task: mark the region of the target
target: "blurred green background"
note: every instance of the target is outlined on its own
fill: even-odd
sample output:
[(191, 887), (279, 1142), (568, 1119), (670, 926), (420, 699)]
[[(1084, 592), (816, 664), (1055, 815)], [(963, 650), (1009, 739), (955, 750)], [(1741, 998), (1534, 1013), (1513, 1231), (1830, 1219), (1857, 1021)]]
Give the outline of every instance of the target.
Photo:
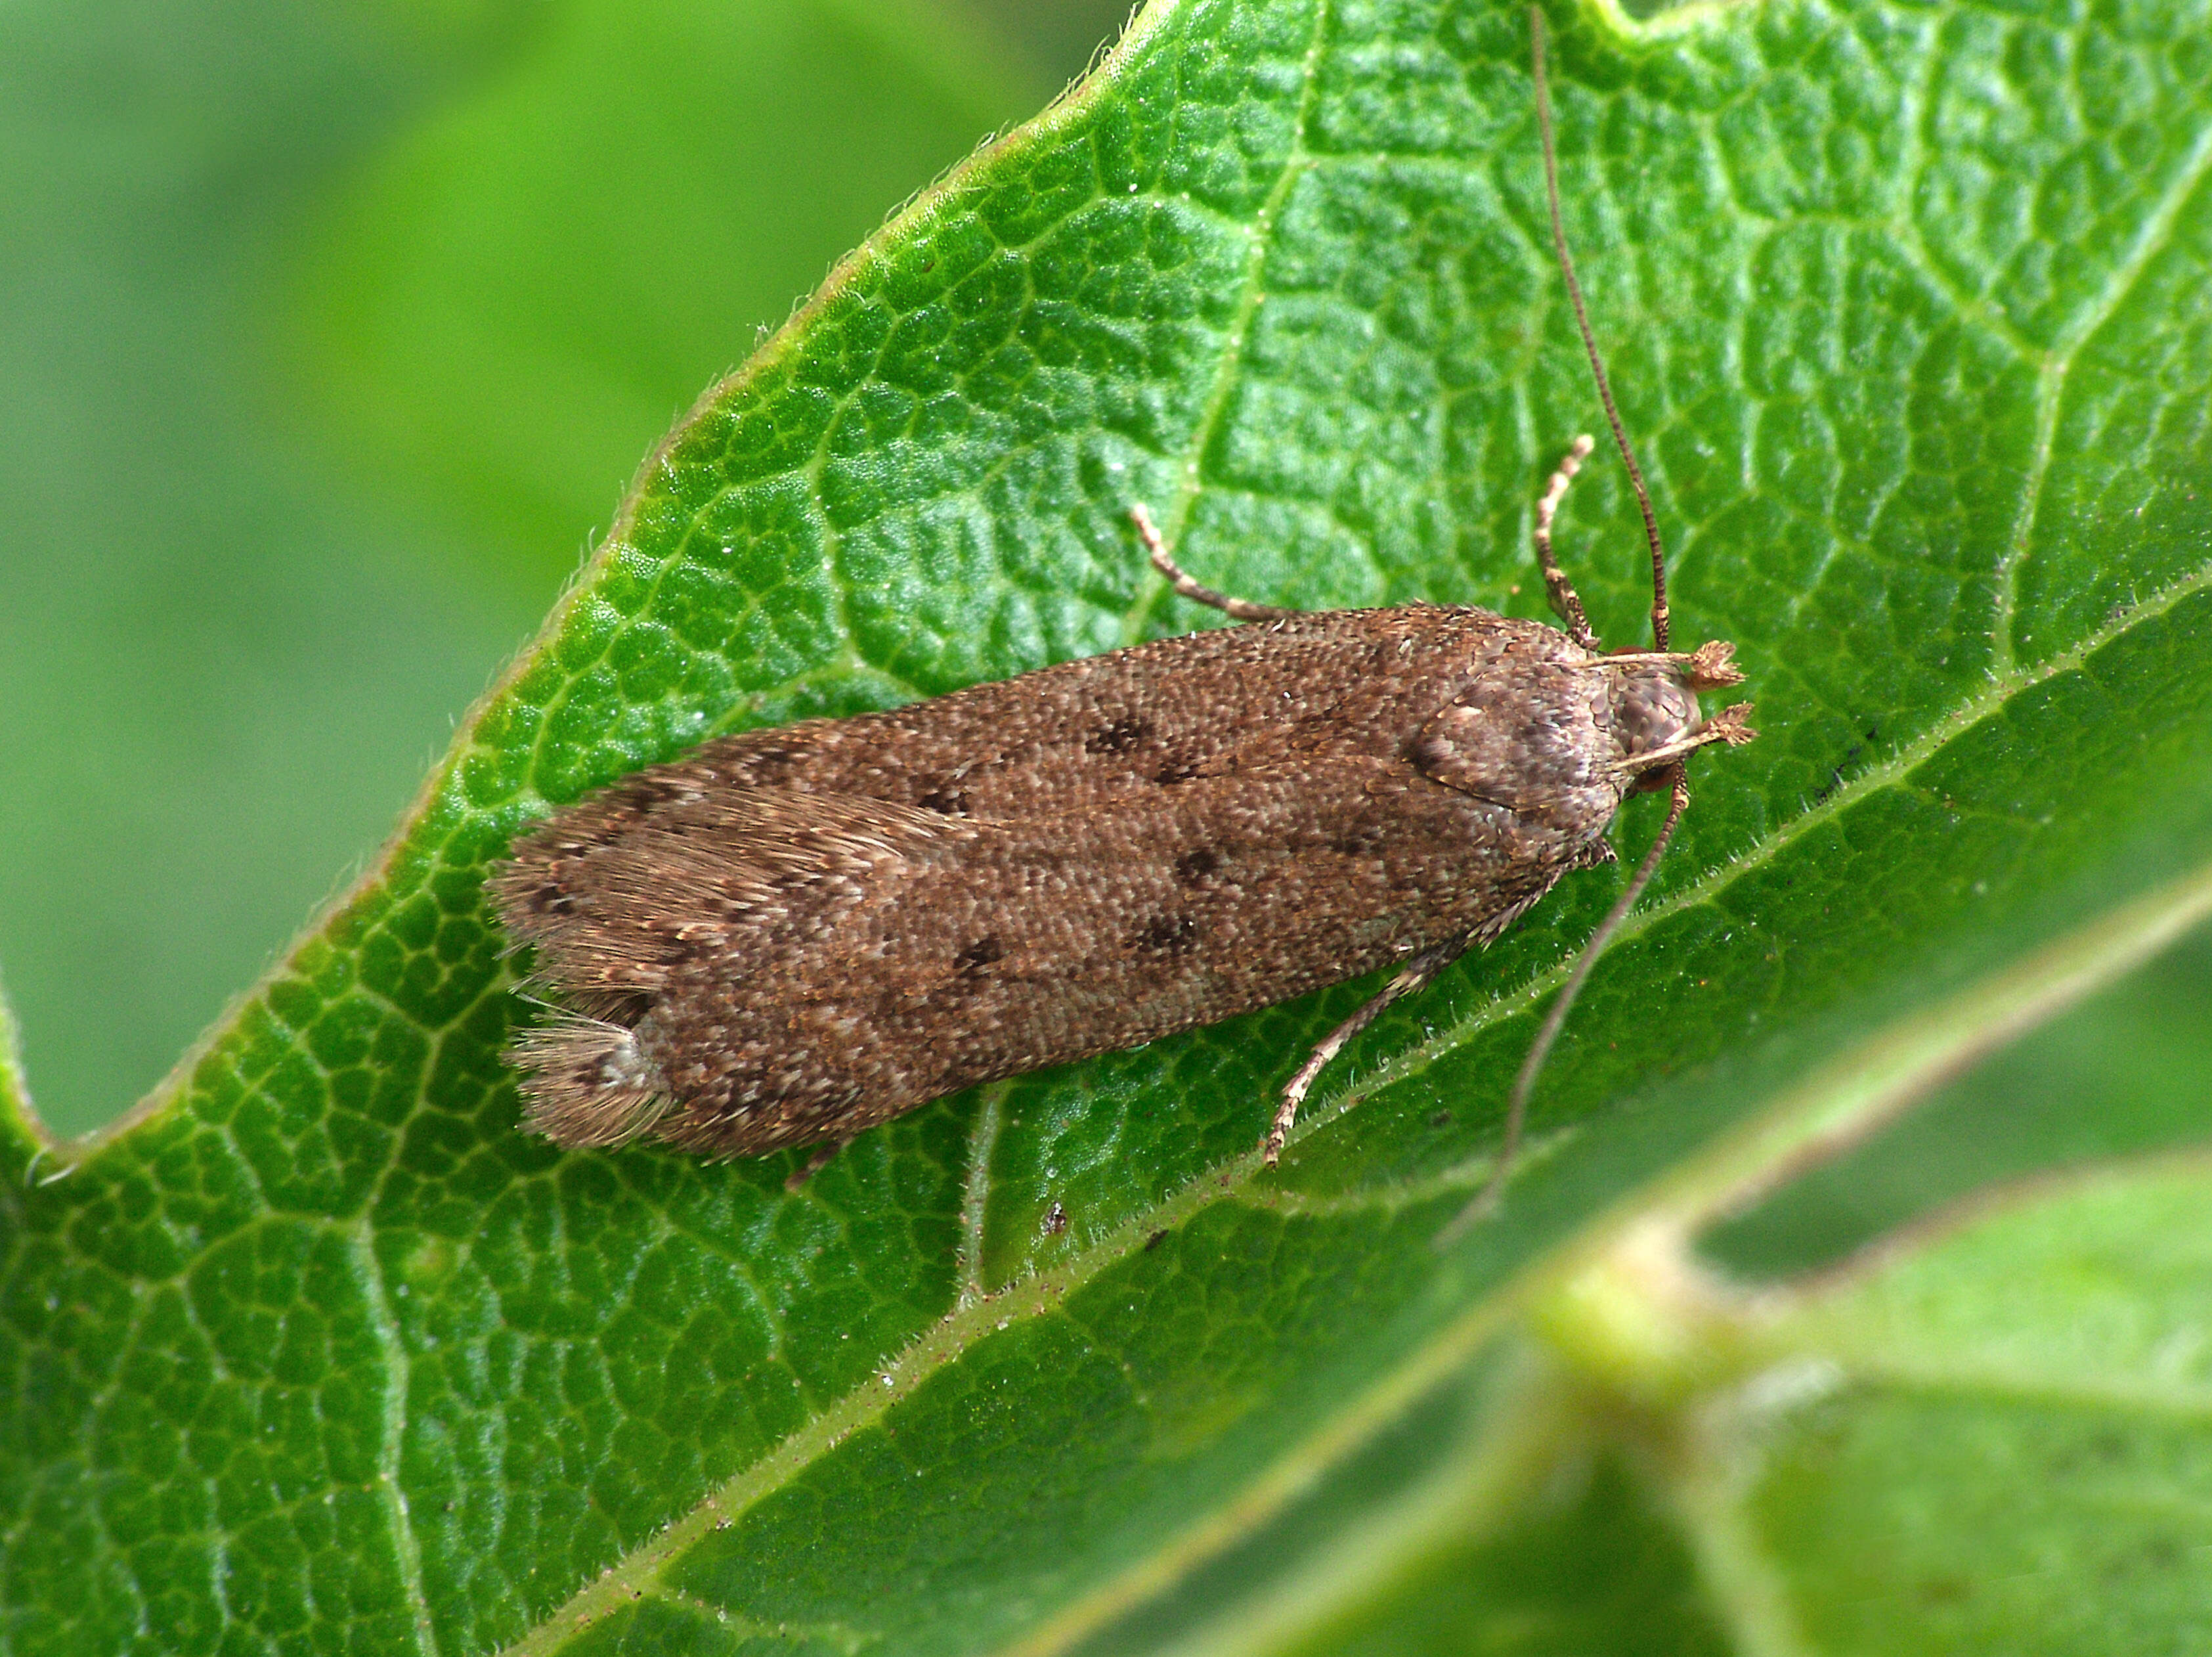
[(0, 11), (0, 966), (36, 1103), (58, 1132), (95, 1128), (134, 1102), (381, 842), (471, 701), (534, 628), (659, 435), (890, 211), (998, 128), (1031, 114), (1119, 31), (1128, 0), (408, 0), (349, 8), (253, 0), (46, 2)]

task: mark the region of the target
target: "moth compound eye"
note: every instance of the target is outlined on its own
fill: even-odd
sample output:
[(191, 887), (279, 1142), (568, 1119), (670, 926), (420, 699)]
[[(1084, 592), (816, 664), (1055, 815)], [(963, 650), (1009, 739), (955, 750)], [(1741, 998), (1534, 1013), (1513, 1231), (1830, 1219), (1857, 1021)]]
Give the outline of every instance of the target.
[(1613, 699), (1613, 720), (1620, 739), (1624, 757), (1632, 764), (1641, 755), (1667, 747), (1696, 734), (1704, 722), (1695, 697), (1672, 674), (1641, 673), (1624, 677), (1616, 688)]

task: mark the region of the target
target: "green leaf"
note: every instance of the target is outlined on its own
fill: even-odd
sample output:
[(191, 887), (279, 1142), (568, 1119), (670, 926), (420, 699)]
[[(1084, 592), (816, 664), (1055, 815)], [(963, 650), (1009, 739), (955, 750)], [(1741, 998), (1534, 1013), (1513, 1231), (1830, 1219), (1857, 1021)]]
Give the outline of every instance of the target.
[[(568, 1156), (520, 1135), (500, 1046), (516, 1013), (481, 876), (519, 824), (711, 732), (902, 701), (1187, 624), (1135, 554), (1126, 508), (1148, 501), (1201, 580), (1285, 603), (1480, 600), (1534, 615), (1529, 503), (1592, 402), (1547, 246), (1521, 11), (1484, 3), (1180, 3), (1150, 6), (1098, 75), (917, 202), (669, 438), (548, 631), (483, 704), (384, 859), (127, 1126), (43, 1154), (27, 1120), (0, 1146), (9, 1533), (6, 1639), (24, 1649), (834, 1649), (1328, 1648), (1334, 1626), (1448, 1647), (1481, 1615), (1494, 1645), (1723, 1650), (1783, 1625), (1788, 1589), (1749, 1568), (1734, 1488), (1666, 1477), (1661, 1456), (1767, 1355), (1732, 1301), (1673, 1296), (1693, 1230), (2202, 913), (2212, 840), (2211, 325), (2212, 34), (2179, 3), (2093, 18), (1778, 4), (1630, 27), (1607, 13), (1558, 12), (1554, 64), (1569, 226), (1674, 549), (1680, 634), (1734, 638), (1761, 704), (1762, 741), (1704, 765), (1681, 846), (1571, 1021), (1502, 1215), (1440, 1255), (1431, 1241), (1480, 1184), (1534, 1011), (1616, 888), (1582, 875), (1502, 944), (1376, 1025), (1333, 1072), (1277, 1174), (1256, 1166), (1269, 1091), (1370, 984), (939, 1104), (865, 1136), (796, 1196), (788, 1157), (714, 1167), (651, 1148)], [(1638, 637), (1639, 537), (1615, 472), (1599, 468), (1568, 502), (1568, 557), (1608, 639)]]

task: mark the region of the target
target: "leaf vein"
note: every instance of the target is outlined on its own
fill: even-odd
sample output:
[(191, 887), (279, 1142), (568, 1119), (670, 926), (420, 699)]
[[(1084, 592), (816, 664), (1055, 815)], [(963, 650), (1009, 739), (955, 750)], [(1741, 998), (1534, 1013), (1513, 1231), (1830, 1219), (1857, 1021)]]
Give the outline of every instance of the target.
[(2170, 246), (2185, 204), (2196, 194), (2212, 169), (2212, 120), (2200, 128), (2185, 163), (2149, 213), (2145, 215), (2124, 257), (2118, 262), (2100, 291), (2045, 355), (2038, 374), (2036, 430), (2020, 504), (1998, 564), (1990, 631), (1995, 668), (2008, 673), (2016, 664), (2019, 582), (2028, 557), (2041, 491), (2051, 469), (2068, 379), (2078, 352), (2124, 303), (2158, 254)]
[(420, 1541), (414, 1529), (402, 1476), (402, 1441), (408, 1414), (410, 1362), (405, 1342), (398, 1330), (368, 1228), (357, 1221), (345, 1231), (346, 1252), (365, 1304), (366, 1322), (379, 1349), (383, 1368), (374, 1496), (385, 1519), (416, 1650), (426, 1657), (438, 1657), (439, 1646), (423, 1587)]

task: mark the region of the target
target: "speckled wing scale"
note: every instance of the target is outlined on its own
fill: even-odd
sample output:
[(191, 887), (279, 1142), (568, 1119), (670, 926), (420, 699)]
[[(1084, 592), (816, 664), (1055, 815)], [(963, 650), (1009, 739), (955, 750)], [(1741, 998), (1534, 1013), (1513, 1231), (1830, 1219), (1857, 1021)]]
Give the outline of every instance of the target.
[[(1705, 721), (1697, 692), (1741, 681), (1724, 644), (1670, 653), (1656, 528), (1653, 651), (1605, 654), (1551, 551), (1551, 520), (1589, 444), (1579, 439), (1537, 508), (1536, 552), (1565, 631), (1474, 608), (1433, 606), (1300, 613), (1221, 597), (1179, 570), (1141, 507), (1131, 515), (1158, 567), (1183, 594), (1243, 623), (1073, 661), (888, 712), (738, 734), (627, 778), (525, 834), (489, 886), (512, 937), (537, 949), (535, 988), (553, 1007), (516, 1045), (530, 1125), (567, 1145), (611, 1145), (645, 1133), (713, 1155), (839, 1143), (881, 1121), (961, 1087), (1146, 1042), (1393, 965), (1401, 970), (1285, 1086), (1264, 1145), (1273, 1161), (1314, 1075), (1379, 1009), (1511, 923), (1567, 872), (1612, 860), (1605, 833), (1627, 793), (1673, 786), (1666, 838), (1687, 798), (1681, 761), (1699, 745), (1748, 739), (1741, 707)], [(1532, 1077), (1575, 986), (1570, 984), (1515, 1092), (1507, 1155)], [(1592, 947), (1616, 925), (1656, 860), (1656, 845)]]

